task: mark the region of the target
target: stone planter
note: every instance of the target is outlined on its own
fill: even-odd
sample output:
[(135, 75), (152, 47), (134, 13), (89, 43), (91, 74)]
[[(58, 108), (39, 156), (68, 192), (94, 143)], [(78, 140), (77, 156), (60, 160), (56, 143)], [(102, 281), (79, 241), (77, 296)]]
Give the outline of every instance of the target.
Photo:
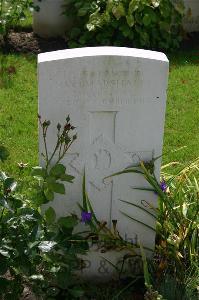
[(34, 0), (34, 4), (40, 7), (40, 11), (34, 11), (33, 22), (33, 31), (37, 34), (42, 37), (48, 38), (52, 37), (63, 36), (67, 30), (68, 29), (69, 29), (71, 24), (71, 20), (66, 17), (67, 16), (62, 15), (63, 11), (63, 7), (62, 7), (65, 1), (63, 0), (41, 0), (43, 1)]

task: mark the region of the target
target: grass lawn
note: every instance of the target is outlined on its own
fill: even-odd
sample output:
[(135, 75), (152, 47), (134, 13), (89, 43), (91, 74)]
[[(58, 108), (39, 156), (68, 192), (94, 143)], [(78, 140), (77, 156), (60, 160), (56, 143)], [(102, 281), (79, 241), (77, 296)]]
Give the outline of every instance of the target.
[[(0, 142), (8, 148), (10, 152), (10, 158), (4, 167), (10, 174), (17, 174), (17, 163), (22, 162), (27, 163), (31, 166), (36, 165), (38, 161), (37, 140), (38, 142), (37, 127), (37, 70), (36, 56), (21, 54), (14, 54), (6, 55), (0, 54), (1, 64), (8, 74), (5, 77), (0, 71)], [(176, 51), (175, 54), (169, 55), (170, 63), (170, 70), (167, 107), (164, 142), (164, 151), (163, 162), (166, 163), (178, 160), (184, 162), (188, 161), (199, 156), (199, 79), (199, 53), (194, 49), (190, 51)], [(181, 151), (171, 152), (185, 146)], [(16, 68), (16, 75), (14, 70), (12, 67)]]

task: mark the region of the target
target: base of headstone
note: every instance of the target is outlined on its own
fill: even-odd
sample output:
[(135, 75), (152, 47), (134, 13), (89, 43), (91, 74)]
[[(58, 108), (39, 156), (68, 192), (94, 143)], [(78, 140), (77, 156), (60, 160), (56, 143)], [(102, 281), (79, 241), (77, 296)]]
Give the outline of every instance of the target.
[(105, 252), (98, 250), (94, 247), (89, 250), (88, 255), (82, 255), (78, 256), (82, 259), (82, 268), (76, 273), (81, 279), (85, 281), (103, 282), (113, 281), (128, 277), (130, 273), (132, 275), (138, 276), (143, 273), (142, 261), (141, 257), (137, 255), (133, 256), (131, 252), (126, 250), (108, 250)]

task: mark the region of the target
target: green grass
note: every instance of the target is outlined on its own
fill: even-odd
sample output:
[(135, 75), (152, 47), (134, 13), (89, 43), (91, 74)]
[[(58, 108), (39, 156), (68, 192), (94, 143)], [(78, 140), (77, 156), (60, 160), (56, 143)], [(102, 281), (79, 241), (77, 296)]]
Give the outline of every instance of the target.
[[(167, 104), (166, 119), (164, 141), (164, 150), (165, 156), (163, 159), (164, 162), (179, 160), (183, 162), (187, 162), (190, 160), (199, 156), (199, 113), (199, 51), (194, 50), (190, 51), (180, 51), (170, 57), (171, 66), (170, 64), (169, 84)], [(185, 147), (183, 150), (172, 153), (171, 151), (179, 149), (181, 147)]]
[[(0, 55), (1, 65), (5, 65), (5, 69), (10, 66), (16, 67), (16, 74), (4, 75), (2, 79), (2, 71), (0, 74), (0, 142), (8, 148), (10, 152), (10, 158), (4, 167), (10, 174), (15, 174), (17, 169), (17, 162), (29, 163), (30, 166), (38, 164), (38, 146), (37, 123), (37, 96), (36, 57), (28, 55), (19, 55), (15, 54), (5, 55)], [(166, 118), (164, 142), (164, 150), (163, 163), (179, 160), (185, 162), (199, 156), (199, 86), (199, 65), (198, 52), (193, 50), (191, 51), (177, 52), (169, 57), (171, 62), (170, 69), (167, 107)], [(183, 146), (187, 146), (183, 150), (175, 152), (171, 152)], [(2, 86), (2, 80), (4, 81), (4, 86)]]
[(5, 75), (6, 69), (4, 72), (4, 79), (0, 73), (0, 82), (3, 86), (0, 90), (0, 142), (10, 150), (10, 158), (6, 164), (6, 170), (12, 173), (16, 173), (17, 167), (17, 163), (22, 161), (31, 165), (37, 164), (38, 158), (37, 152), (38, 150), (37, 143), (38, 145), (37, 122), (37, 89), (36, 66), (36, 57), (28, 55), (17, 55), (15, 54), (11, 55), (1, 55), (1, 61), (5, 68), (12, 66), (16, 68), (16, 74)]

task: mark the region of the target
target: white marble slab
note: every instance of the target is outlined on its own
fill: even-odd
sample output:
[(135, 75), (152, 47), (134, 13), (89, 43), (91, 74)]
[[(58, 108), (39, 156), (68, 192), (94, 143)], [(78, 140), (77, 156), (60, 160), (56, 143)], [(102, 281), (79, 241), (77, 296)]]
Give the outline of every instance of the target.
[[(125, 239), (140, 240), (144, 246), (153, 249), (156, 235), (152, 229), (138, 222), (143, 222), (155, 229), (155, 219), (137, 207), (125, 204), (119, 200), (125, 200), (141, 206), (144, 200), (155, 206), (157, 205), (157, 196), (152, 192), (133, 190), (132, 187), (139, 187), (148, 186), (142, 176), (129, 174), (116, 177), (109, 181), (104, 183), (103, 178), (132, 164), (144, 160), (148, 161), (162, 153), (168, 71), (168, 59), (163, 53), (136, 49), (117, 47), (95, 47), (89, 48), (73, 49), (40, 54), (38, 58), (39, 78), (39, 114), (45, 119), (50, 119), (55, 126), (59, 121), (65, 122), (65, 117), (70, 114), (72, 124), (77, 127), (78, 138), (63, 161), (67, 168), (68, 172), (76, 177), (74, 184), (66, 185), (67, 194), (63, 196), (58, 195), (52, 205), (59, 216), (78, 211), (77, 203), (82, 201), (82, 177), (84, 166), (86, 170), (87, 190), (95, 212), (99, 220), (107, 221), (110, 227), (113, 219), (118, 221), (118, 230)], [(50, 129), (48, 137), (48, 145), (52, 148), (55, 139), (56, 129)], [(138, 220), (137, 222), (131, 220), (122, 214), (123, 212)], [(156, 164), (156, 175), (159, 176), (160, 160)], [(40, 132), (40, 152), (42, 151), (41, 138)]]

